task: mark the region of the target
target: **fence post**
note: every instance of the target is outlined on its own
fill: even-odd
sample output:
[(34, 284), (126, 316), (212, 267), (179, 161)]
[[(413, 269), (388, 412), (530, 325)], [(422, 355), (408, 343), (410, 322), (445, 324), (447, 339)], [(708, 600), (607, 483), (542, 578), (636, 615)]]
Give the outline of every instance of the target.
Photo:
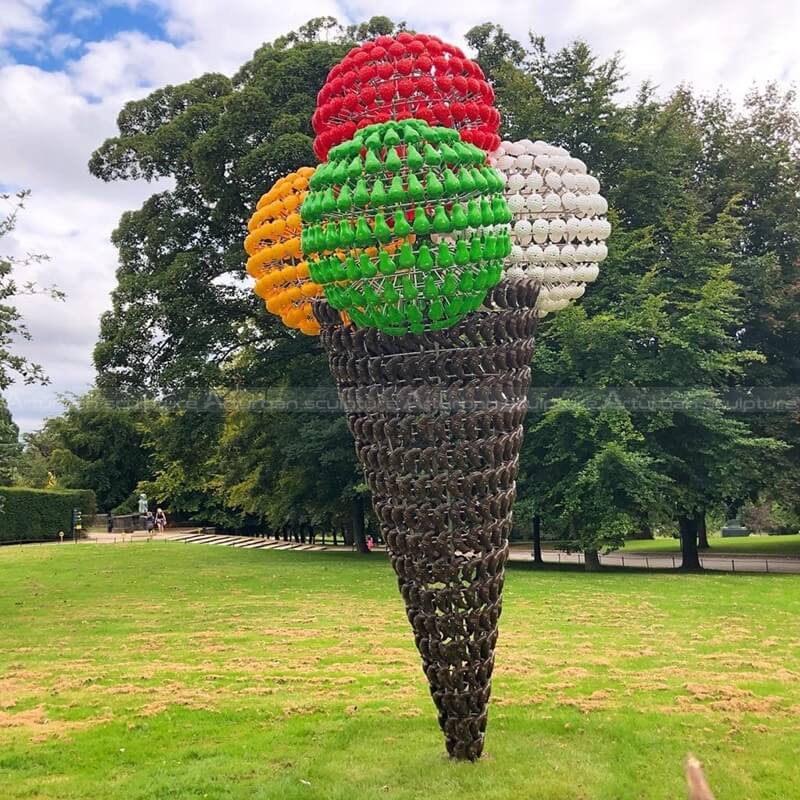
[(651, 568), (650, 567), (649, 562), (649, 558), (646, 554), (645, 558), (646, 566), (647, 569)]
[(768, 559), (765, 559), (765, 569), (766, 573), (769, 573), (769, 564)]

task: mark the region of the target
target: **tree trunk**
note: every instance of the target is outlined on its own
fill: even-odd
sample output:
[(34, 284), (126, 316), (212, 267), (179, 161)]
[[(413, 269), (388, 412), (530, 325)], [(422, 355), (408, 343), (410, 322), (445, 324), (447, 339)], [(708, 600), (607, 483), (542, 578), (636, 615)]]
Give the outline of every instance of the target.
[(699, 558), (697, 543), (698, 529), (696, 517), (680, 517), (679, 521), (682, 559), (682, 564), (681, 569), (687, 571), (698, 571), (702, 569)]
[(364, 499), (362, 495), (354, 495), (352, 506), (353, 520), (353, 530), (355, 543), (359, 553), (367, 555), (370, 551), (367, 545), (365, 525), (365, 516)]
[(598, 551), (594, 549), (584, 550), (584, 561), (585, 571), (592, 572), (601, 571), (601, 566)]
[(537, 565), (542, 565), (544, 564), (542, 556), (541, 543), (541, 519), (539, 515), (534, 515), (532, 520), (533, 550), (533, 563)]
[(706, 515), (705, 509), (700, 509), (696, 517), (696, 521), (698, 532), (698, 549), (705, 550), (709, 549), (709, 545), (707, 532)]

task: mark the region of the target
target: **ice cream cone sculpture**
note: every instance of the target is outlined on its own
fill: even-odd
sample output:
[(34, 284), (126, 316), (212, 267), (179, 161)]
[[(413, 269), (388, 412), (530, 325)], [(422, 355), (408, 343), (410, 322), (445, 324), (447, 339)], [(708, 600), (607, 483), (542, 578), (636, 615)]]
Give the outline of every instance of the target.
[(448, 329), (396, 337), (374, 329), (346, 326), (327, 302), (315, 302), (321, 336), (372, 495), (373, 506), (389, 551), (450, 756), (475, 761), (483, 750), (513, 503), (531, 372), (529, 363), (533, 350), (538, 284), (529, 279), (495, 286), (484, 300), (484, 307)]

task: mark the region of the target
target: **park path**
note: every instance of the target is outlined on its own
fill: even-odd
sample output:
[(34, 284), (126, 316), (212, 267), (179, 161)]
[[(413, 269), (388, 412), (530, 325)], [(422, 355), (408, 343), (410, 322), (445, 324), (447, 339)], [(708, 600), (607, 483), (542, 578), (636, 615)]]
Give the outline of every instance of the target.
[[(735, 553), (714, 552), (700, 555), (700, 563), (704, 569), (715, 571), (800, 574), (800, 558), (780, 555), (754, 555)], [(652, 554), (633, 552), (614, 551), (600, 556), (600, 563), (607, 566), (665, 570), (681, 568), (681, 554)], [(543, 550), (543, 560), (547, 563), (583, 564), (583, 554), (549, 550)], [(511, 546), (510, 560), (515, 561), (528, 562), (532, 561), (530, 550)]]
[[(255, 537), (245, 537), (206, 533), (200, 529), (195, 531), (169, 532), (164, 536), (154, 538), (176, 542), (217, 545), (248, 549), (285, 550), (304, 552), (348, 552), (352, 550), (351, 546), (301, 543)], [(779, 555), (767, 556), (716, 552), (700, 556), (701, 564), (706, 570), (733, 572), (754, 572), (800, 574), (800, 558)], [(628, 553), (618, 551), (599, 556), (603, 565), (644, 569), (678, 569), (681, 564), (680, 554), (662, 554)], [(569, 553), (553, 550), (544, 550), (542, 555), (545, 563), (581, 564), (584, 556), (580, 553)], [(510, 560), (516, 562), (533, 562), (529, 547), (511, 546)], [(375, 547), (376, 552), (385, 552), (385, 547)]]

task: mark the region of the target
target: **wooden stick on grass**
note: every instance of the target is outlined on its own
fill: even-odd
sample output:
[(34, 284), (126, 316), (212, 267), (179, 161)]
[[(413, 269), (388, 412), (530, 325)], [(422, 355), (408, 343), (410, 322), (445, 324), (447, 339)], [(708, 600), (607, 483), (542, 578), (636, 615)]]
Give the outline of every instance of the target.
[(709, 787), (705, 779), (700, 762), (690, 753), (686, 762), (686, 773), (689, 795), (689, 800), (714, 800), (714, 796)]

